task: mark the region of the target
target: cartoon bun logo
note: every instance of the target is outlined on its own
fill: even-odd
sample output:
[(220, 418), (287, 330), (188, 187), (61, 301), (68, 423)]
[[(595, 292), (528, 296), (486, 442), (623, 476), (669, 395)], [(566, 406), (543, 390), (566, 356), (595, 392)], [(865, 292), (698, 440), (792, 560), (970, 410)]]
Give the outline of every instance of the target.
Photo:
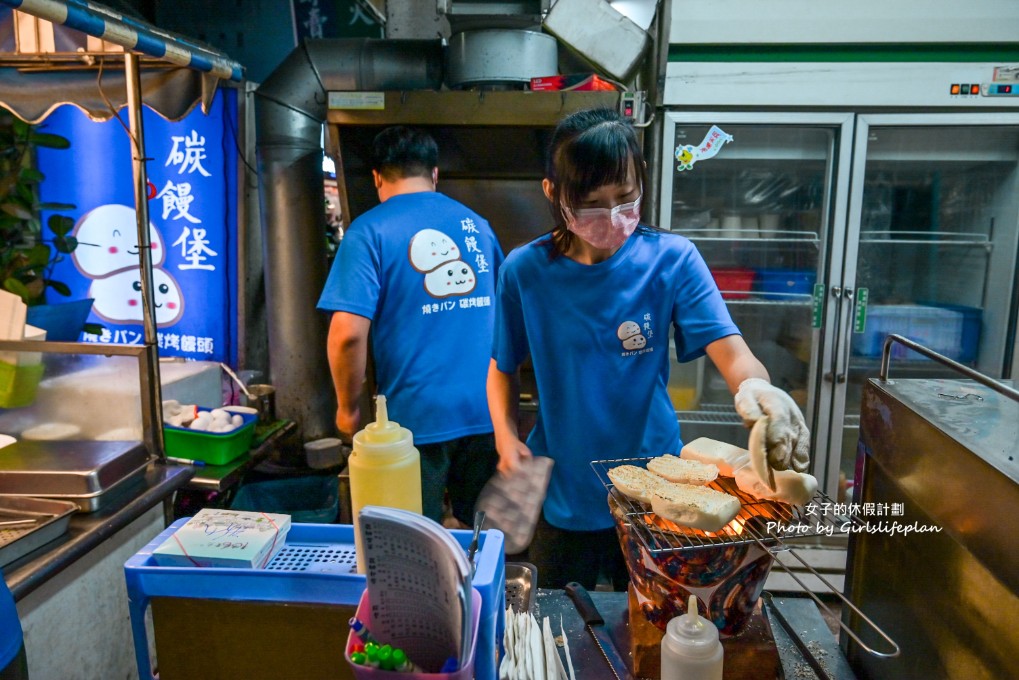
[(466, 262), (457, 260), (441, 265), (425, 275), (425, 290), (434, 297), (445, 297), (455, 295), (465, 295), (474, 289), (476, 282), (476, 277), (474, 271)]
[[(135, 323), (143, 321), (136, 212), (132, 207), (116, 204), (104, 204), (85, 213), (77, 222), (72, 233), (78, 239), (78, 246), (72, 254), (73, 263), (81, 274), (92, 281), (88, 296), (94, 298), (93, 311), (100, 319), (108, 323)], [(184, 302), (182, 290), (174, 278), (161, 268), (166, 254), (160, 231), (150, 223), (149, 230), (157, 326), (169, 326), (179, 321), (183, 314)]]
[(636, 350), (641, 349), (646, 346), (647, 340), (641, 331), (640, 325), (632, 321), (625, 321), (617, 328), (617, 336), (625, 350)]
[(410, 242), (409, 253), (410, 262), (415, 269), (422, 273), (431, 272), (441, 265), (451, 261), (460, 259), (460, 253), (459, 249), (452, 239), (441, 232), (433, 229), (425, 229), (416, 233)]
[(411, 240), (408, 253), (410, 262), (416, 271), (425, 274), (424, 281), (425, 290), (430, 296), (439, 298), (467, 294), (474, 290), (477, 280), (477, 276), (469, 264), (460, 259), (460, 250), (452, 238), (435, 229), (423, 229), (415, 234)]
[[(140, 268), (136, 267), (99, 279), (95, 279), (90, 287), (89, 296), (95, 299), (92, 311), (104, 321), (110, 323), (134, 323), (143, 321)], [(181, 318), (184, 308), (184, 300), (180, 287), (174, 278), (162, 269), (153, 269), (153, 280), (154, 302), (157, 326), (165, 326), (174, 324)]]
[[(77, 238), (79, 245), (72, 254), (72, 259), (77, 269), (86, 277), (95, 279), (138, 266), (138, 247), (136, 213), (134, 209), (123, 205), (106, 204), (87, 212), (78, 220), (72, 233)], [(161, 265), (166, 255), (161, 236), (150, 222), (149, 230), (153, 266)]]

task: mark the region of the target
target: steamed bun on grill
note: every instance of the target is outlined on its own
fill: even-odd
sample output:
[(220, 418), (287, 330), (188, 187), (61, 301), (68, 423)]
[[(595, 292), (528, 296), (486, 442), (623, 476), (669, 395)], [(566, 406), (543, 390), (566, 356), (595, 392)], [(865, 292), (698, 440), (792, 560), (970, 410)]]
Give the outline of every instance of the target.
[(774, 500), (797, 506), (803, 506), (807, 504), (817, 491), (818, 485), (816, 478), (809, 474), (796, 472), (792, 470), (773, 471), (776, 489), (772, 491), (755, 471), (749, 467), (744, 467), (736, 472), (735, 479), (737, 485), (740, 490), (760, 500)]
[(688, 460), (669, 454), (648, 460), (647, 469), (669, 481), (684, 484), (703, 486), (708, 484), (716, 479), (719, 473), (719, 469), (716, 465), (704, 463), (693, 460)]
[(617, 489), (628, 497), (641, 502), (650, 503), (652, 491), (656, 488), (667, 483), (663, 478), (650, 472), (644, 468), (632, 465), (621, 465), (608, 470), (607, 475)]
[(739, 500), (733, 496), (707, 487), (678, 484), (667, 484), (654, 490), (651, 497), (652, 510), (660, 517), (680, 525), (712, 532), (718, 531), (735, 518), (741, 507)]
[(733, 477), (736, 470), (749, 463), (749, 453), (746, 449), (727, 443), (705, 437), (701, 437), (685, 444), (680, 453), (681, 459), (715, 465), (718, 469), (720, 476)]

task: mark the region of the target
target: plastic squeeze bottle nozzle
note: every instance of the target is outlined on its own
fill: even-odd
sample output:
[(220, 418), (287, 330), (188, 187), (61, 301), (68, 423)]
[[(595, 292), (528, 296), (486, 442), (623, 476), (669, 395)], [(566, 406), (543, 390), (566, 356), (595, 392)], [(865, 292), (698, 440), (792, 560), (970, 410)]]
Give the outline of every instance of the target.
[(360, 510), (367, 505), (385, 506), (422, 513), (422, 503), (420, 460), (419, 452), (413, 445), (413, 436), (411, 432), (394, 421), (389, 421), (385, 395), (377, 395), (376, 400), (376, 421), (368, 425), (353, 436), (352, 452), (348, 460), (352, 511), (355, 527), (355, 538), (358, 573), (365, 573), (361, 547)]
[(711, 621), (700, 616), (698, 612), (698, 601), (695, 595), (690, 595), (686, 613), (670, 620), (661, 644), (661, 680), (722, 680), (723, 658), (723, 649), (719, 639), (718, 629)]

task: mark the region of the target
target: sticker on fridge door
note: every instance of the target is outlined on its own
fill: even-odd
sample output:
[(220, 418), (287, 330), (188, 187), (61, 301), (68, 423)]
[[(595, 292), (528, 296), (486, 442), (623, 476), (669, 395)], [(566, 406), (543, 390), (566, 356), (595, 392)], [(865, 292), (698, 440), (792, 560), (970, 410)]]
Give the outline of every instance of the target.
[(718, 127), (713, 125), (709, 130), (700, 144), (696, 145), (682, 145), (677, 147), (675, 151), (675, 157), (677, 161), (677, 171), (691, 170), (696, 162), (712, 158), (716, 155), (726, 143), (735, 141), (733, 136), (726, 133)]

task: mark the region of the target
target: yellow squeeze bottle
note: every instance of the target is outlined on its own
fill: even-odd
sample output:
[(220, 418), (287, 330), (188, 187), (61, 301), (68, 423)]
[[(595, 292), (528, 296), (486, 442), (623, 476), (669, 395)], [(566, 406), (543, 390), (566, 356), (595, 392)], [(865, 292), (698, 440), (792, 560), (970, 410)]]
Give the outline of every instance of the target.
[(377, 395), (376, 400), (376, 421), (368, 425), (353, 436), (352, 453), (348, 460), (352, 509), (355, 528), (355, 538), (358, 574), (366, 572), (362, 554), (362, 540), (359, 515), (362, 508), (368, 505), (384, 506), (422, 513), (422, 503), (420, 460), (419, 452), (413, 445), (413, 435), (409, 430), (388, 419), (385, 395)]

